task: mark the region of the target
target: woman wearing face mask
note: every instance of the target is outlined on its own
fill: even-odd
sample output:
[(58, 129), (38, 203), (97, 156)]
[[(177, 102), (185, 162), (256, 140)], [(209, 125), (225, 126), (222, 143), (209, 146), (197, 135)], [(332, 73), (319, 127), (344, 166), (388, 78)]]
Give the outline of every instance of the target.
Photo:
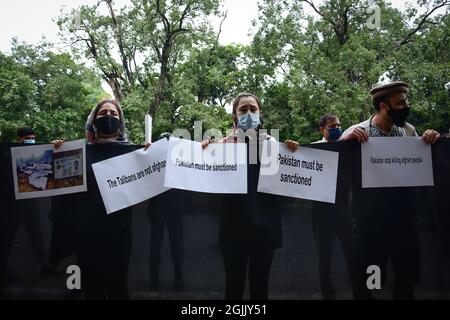
[(125, 126), (123, 112), (115, 100), (103, 100), (93, 109), (88, 117), (86, 124), (86, 135), (88, 140), (91, 144), (100, 143), (108, 143), (108, 142), (124, 144), (131, 144), (127, 139), (125, 131)]
[[(81, 272), (81, 283), (82, 289), (87, 299), (128, 299), (128, 288), (127, 284), (128, 268), (132, 244), (132, 231), (131, 227), (132, 211), (131, 206), (107, 216), (93, 172), (91, 164), (116, 156), (122, 153), (133, 151), (133, 147), (128, 150), (123, 148), (117, 149), (119, 145), (133, 145), (127, 138), (122, 110), (115, 100), (103, 100), (93, 109), (87, 119), (86, 126), (86, 136), (90, 145), (87, 154), (86, 164), (88, 187), (88, 192), (64, 196), (63, 203), (56, 196), (52, 209), (52, 219), (55, 223), (55, 229), (62, 218), (66, 233), (72, 236), (69, 240), (69, 246), (76, 255)], [(61, 139), (53, 142), (57, 149), (62, 143)], [(58, 246), (57, 239), (52, 239), (52, 244)], [(55, 248), (56, 252), (62, 248)], [(70, 202), (70, 208), (66, 204)]]
[[(242, 300), (248, 271), (250, 294), (250, 299), (264, 300), (268, 298), (268, 284), (272, 261), (276, 249), (282, 246), (281, 220), (277, 196), (257, 192), (257, 187), (260, 164), (259, 157), (252, 153), (261, 154), (262, 144), (265, 140), (276, 141), (273, 137), (259, 132), (262, 127), (262, 116), (260, 99), (255, 95), (250, 93), (243, 93), (236, 97), (233, 104), (233, 111), (234, 129), (232, 134), (222, 139), (218, 143), (232, 143), (243, 142), (247, 143), (248, 160), (247, 175), (248, 187), (247, 194), (233, 194), (224, 196), (220, 221), (219, 241), (225, 269), (226, 280), (225, 299)], [(205, 140), (202, 145), (206, 147), (211, 141)]]

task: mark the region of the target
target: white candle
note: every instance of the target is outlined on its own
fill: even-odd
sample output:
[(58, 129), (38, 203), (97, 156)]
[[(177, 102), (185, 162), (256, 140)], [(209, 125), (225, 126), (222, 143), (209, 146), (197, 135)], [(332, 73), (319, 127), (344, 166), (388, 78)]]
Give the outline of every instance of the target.
[(152, 129), (152, 118), (148, 113), (145, 117), (145, 143), (151, 143)]

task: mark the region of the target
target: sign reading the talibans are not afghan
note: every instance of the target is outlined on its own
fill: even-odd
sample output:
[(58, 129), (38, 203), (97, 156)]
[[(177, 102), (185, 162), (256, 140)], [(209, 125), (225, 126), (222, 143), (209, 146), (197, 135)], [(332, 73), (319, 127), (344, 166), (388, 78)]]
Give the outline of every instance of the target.
[(170, 189), (163, 186), (166, 167), (166, 158), (168, 145), (168, 141), (164, 138), (154, 143), (146, 150), (141, 149), (119, 156), (95, 163), (92, 165), (95, 176), (106, 210), (108, 214), (142, 202)]

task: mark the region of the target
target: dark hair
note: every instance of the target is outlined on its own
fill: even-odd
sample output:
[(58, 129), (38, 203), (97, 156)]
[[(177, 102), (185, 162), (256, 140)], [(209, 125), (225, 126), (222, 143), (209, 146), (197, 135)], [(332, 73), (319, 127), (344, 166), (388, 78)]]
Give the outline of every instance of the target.
[(159, 139), (165, 138), (168, 139), (173, 136), (173, 134), (169, 132), (164, 132), (160, 134)]
[(380, 109), (380, 103), (382, 102), (388, 105), (390, 105), (390, 96), (388, 95), (384, 96), (378, 97), (373, 98), (373, 103), (374, 109), (378, 112)]
[(109, 103), (115, 106), (119, 114), (120, 123), (119, 132), (119, 137), (116, 139), (119, 141), (126, 141), (127, 137), (125, 127), (125, 120), (122, 108), (120, 106), (116, 100), (107, 99), (99, 102), (91, 111), (87, 119), (85, 127), (86, 131), (86, 136), (89, 141), (92, 142), (96, 139), (96, 132), (94, 129), (93, 124), (96, 119), (98, 111), (102, 108), (101, 107), (107, 103)]
[(234, 99), (233, 103), (233, 107), (232, 114), (236, 116), (236, 112), (237, 106), (241, 98), (246, 97), (253, 97), (256, 101), (258, 105), (259, 110), (261, 111), (261, 102), (259, 98), (259, 97), (252, 93), (246, 92), (240, 94)]
[[(256, 100), (258, 107), (258, 108), (261, 113), (261, 101), (259, 98), (259, 97), (252, 93), (246, 92), (240, 94), (234, 99), (233, 104), (232, 114), (234, 117), (234, 123), (237, 127), (237, 121), (236, 110), (239, 102), (241, 98), (246, 97), (252, 97)], [(260, 116), (260, 123), (259, 128), (262, 128), (263, 124), (263, 118), (264, 117)]]
[(328, 120), (333, 119), (338, 119), (338, 116), (334, 114), (330, 113), (326, 113), (320, 118), (319, 123), (319, 127), (323, 128), (324, 127), (325, 127)]
[(95, 121), (98, 112), (101, 108), (104, 105), (108, 103), (114, 105), (116, 108), (119, 114), (120, 119), (121, 117), (122, 116), (120, 111), (121, 109), (118, 103), (114, 100), (103, 100), (99, 102), (95, 108), (94, 115), (94, 119)]
[(17, 136), (20, 138), (30, 135), (35, 135), (35, 133), (33, 129), (29, 127), (21, 127), (23, 128), (19, 128), (17, 132)]

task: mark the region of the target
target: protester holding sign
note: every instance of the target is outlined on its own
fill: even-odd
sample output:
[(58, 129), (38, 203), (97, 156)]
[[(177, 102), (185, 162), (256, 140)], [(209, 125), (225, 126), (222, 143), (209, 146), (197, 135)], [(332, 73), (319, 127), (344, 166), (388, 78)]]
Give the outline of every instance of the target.
[[(234, 143), (243, 142), (247, 143), (248, 163), (247, 173), (248, 177), (247, 194), (240, 194), (224, 195), (220, 224), (219, 237), (219, 243), (225, 267), (226, 281), (225, 299), (233, 299), (238, 300), (243, 299), (243, 294), (248, 271), (250, 294), (250, 299), (268, 299), (268, 285), (271, 266), (275, 250), (282, 246), (281, 220), (277, 197), (269, 194), (257, 193), (257, 187), (260, 164), (259, 156), (262, 149), (262, 143), (266, 140), (276, 141), (273, 137), (261, 132), (262, 124), (261, 102), (258, 97), (250, 93), (243, 93), (236, 97), (233, 103), (233, 111), (234, 129), (232, 134), (219, 141), (221, 143)], [(212, 141), (206, 140), (202, 142), (205, 147)]]
[(321, 140), (314, 142), (315, 143), (331, 142), (339, 140), (342, 134), (341, 124), (339, 119), (337, 115), (331, 113), (327, 113), (320, 118), (319, 125), (319, 129), (322, 135), (323, 136)]
[[(354, 125), (347, 129), (339, 140), (343, 141), (355, 139), (362, 143), (367, 142), (368, 138), (372, 136), (376, 137), (385, 136), (397, 137), (414, 136), (418, 136), (414, 127), (405, 120), (409, 117), (410, 109), (406, 94), (408, 91), (408, 85), (400, 80), (383, 85), (377, 86), (370, 91), (373, 98), (373, 103), (375, 110), (375, 114), (365, 121), (356, 125)], [(430, 129), (423, 133), (422, 138), (425, 143), (430, 144), (436, 143), (440, 135), (437, 131)]]
[[(340, 242), (346, 263), (354, 295), (357, 284), (354, 248), (354, 242), (352, 236), (352, 231), (348, 207), (348, 193), (343, 191), (348, 189), (346, 181), (341, 179), (338, 184), (335, 203), (329, 203), (321, 201), (314, 201), (312, 208), (312, 225), (318, 253), (319, 273), (321, 290), (323, 298), (328, 300), (336, 298), (336, 292), (331, 280), (331, 263), (334, 239), (337, 236)], [(322, 134), (322, 139), (314, 142), (314, 144), (338, 141), (342, 134), (341, 124), (337, 115), (328, 113), (320, 118), (319, 125), (319, 129)], [(297, 141), (285, 140), (286, 144), (292, 152), (296, 151), (298, 147)], [(340, 167), (342, 171), (343, 161), (340, 161)]]
[[(367, 290), (366, 281), (368, 276), (366, 272), (369, 266), (375, 265), (381, 268), (382, 285), (384, 284), (388, 260), (390, 259), (393, 267), (394, 275), (394, 298), (401, 299), (412, 299), (414, 294), (414, 285), (419, 279), (419, 264), (420, 260), (419, 249), (419, 241), (414, 225), (415, 207), (413, 190), (406, 188), (386, 188), (366, 189), (354, 188), (354, 211), (356, 215), (356, 239), (359, 262), (359, 272), (360, 298), (369, 298), (372, 294)], [(410, 111), (407, 99), (408, 85), (400, 81), (397, 81), (374, 87), (370, 92), (372, 96), (375, 113), (369, 119), (346, 130), (340, 139), (342, 141), (354, 139), (362, 143), (367, 142), (370, 137), (399, 137), (418, 136), (415, 128), (406, 121)], [(435, 143), (439, 137), (439, 133), (433, 130), (426, 130), (422, 137), (423, 141), (428, 144)], [(401, 199), (407, 199), (407, 201), (398, 201)]]
[[(346, 263), (352, 287), (355, 287), (355, 272), (354, 243), (352, 237), (352, 231), (348, 209), (347, 193), (337, 193), (336, 204), (314, 201), (312, 209), (312, 224), (318, 253), (319, 271), (322, 295), (324, 299), (336, 299), (336, 293), (331, 278), (331, 272), (333, 245), (334, 240), (337, 235), (340, 242)], [(327, 113), (320, 118), (319, 125), (320, 132), (322, 133), (322, 139), (313, 143), (335, 142), (342, 136), (341, 122), (336, 114)]]
[[(66, 219), (73, 219), (71, 227), (65, 224), (68, 233), (77, 239), (68, 239), (76, 254), (81, 273), (82, 288), (87, 299), (128, 299), (128, 286), (127, 281), (129, 260), (132, 247), (132, 231), (131, 227), (132, 215), (131, 207), (116, 212), (110, 215), (106, 213), (91, 166), (87, 166), (88, 184), (88, 193), (74, 194), (74, 197), (82, 197), (77, 201), (73, 201), (74, 206), (61, 208), (53, 207), (52, 217), (55, 222), (55, 228), (60, 225), (65, 225), (59, 221)], [(123, 111), (117, 102), (113, 100), (103, 100), (94, 107), (87, 119), (86, 126), (86, 135), (88, 142), (92, 145), (94, 158), (98, 154), (98, 159), (87, 159), (87, 163), (95, 163), (110, 157), (116, 146), (133, 145), (127, 138)], [(81, 210), (83, 203), (77, 208), (76, 202), (90, 203), (90, 210)], [(61, 139), (54, 141), (55, 148), (62, 144)], [(99, 148), (102, 152), (95, 153), (95, 148)], [(54, 244), (58, 239), (53, 239)]]

